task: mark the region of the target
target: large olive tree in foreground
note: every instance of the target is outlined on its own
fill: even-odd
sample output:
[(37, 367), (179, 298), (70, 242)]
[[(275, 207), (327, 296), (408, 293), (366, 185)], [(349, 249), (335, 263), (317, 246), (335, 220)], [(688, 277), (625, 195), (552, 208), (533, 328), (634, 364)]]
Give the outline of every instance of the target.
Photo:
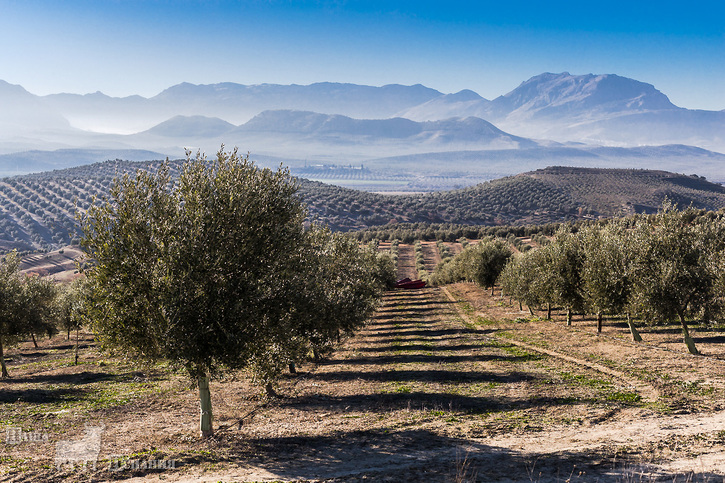
[(201, 156), (187, 160), (178, 178), (173, 180), (164, 164), (156, 173), (138, 171), (135, 176), (125, 175), (116, 181), (110, 192), (110, 199), (92, 206), (82, 220), (84, 249), (95, 264), (87, 273), (92, 290), (89, 316), (103, 346), (143, 359), (152, 360), (164, 359), (179, 364), (198, 385), (201, 409), (201, 433), (206, 436), (213, 434), (209, 379), (225, 371), (247, 367), (251, 361), (262, 359), (289, 326), (291, 308), (296, 298), (304, 243), (304, 209), (296, 194), (296, 187), (287, 171), (259, 169), (245, 157), (221, 150), (212, 162)]

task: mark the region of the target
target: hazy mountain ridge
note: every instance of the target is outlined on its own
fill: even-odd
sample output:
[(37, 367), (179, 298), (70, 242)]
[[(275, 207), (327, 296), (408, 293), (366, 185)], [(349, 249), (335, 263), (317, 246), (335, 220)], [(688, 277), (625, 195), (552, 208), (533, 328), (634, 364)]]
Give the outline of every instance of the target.
[(527, 80), (510, 92), (491, 101), (485, 99), (461, 100), (442, 96), (403, 112), (398, 112), (399, 116), (421, 121), (446, 118), (455, 115), (475, 116), (490, 121), (503, 130), (521, 136), (554, 140), (562, 142), (574, 141), (595, 144), (630, 146), (645, 144), (689, 144), (713, 150), (725, 150), (725, 116), (722, 111), (689, 110), (673, 105), (667, 96), (650, 84), (615, 75), (578, 75), (545, 73)]
[(181, 137), (189, 138), (198, 136), (205, 137), (218, 137), (236, 128), (236, 126), (222, 119), (203, 116), (199, 115), (193, 116), (184, 116), (178, 115), (153, 127), (145, 132), (149, 134), (167, 137), (172, 137), (176, 138)]
[(491, 112), (501, 113), (507, 116), (518, 115), (537, 117), (565, 116), (570, 117), (580, 115), (585, 113), (591, 115), (592, 111), (608, 113), (614, 112), (621, 114), (626, 112), (648, 110), (678, 109), (666, 96), (649, 84), (615, 75), (593, 75), (573, 76), (568, 73), (556, 74), (546, 73), (528, 80), (509, 93), (491, 101)]
[(400, 117), (385, 119), (355, 119), (340, 115), (326, 115), (312, 112), (282, 110), (278, 111), (265, 111), (234, 131), (240, 133), (264, 132), (276, 134), (289, 133), (311, 136), (346, 136), (378, 139), (400, 139), (411, 138), (418, 141), (427, 140), (437, 140), (441, 142), (469, 141), (483, 146), (498, 141), (519, 145), (536, 146), (535, 142), (505, 133), (487, 121), (477, 118), (469, 117), (464, 119), (456, 118), (438, 121), (417, 122)]
[[(527, 80), (507, 94), (488, 101), (469, 89), (450, 95), (419, 85), (410, 86), (392, 85), (378, 87), (333, 83), (319, 83), (306, 86), (265, 84), (252, 86), (230, 83), (199, 85), (184, 83), (173, 86), (152, 97), (131, 96), (117, 99), (98, 92), (84, 95), (56, 94), (40, 97), (5, 82), (0, 83), (0, 100), (6, 103), (0, 113), (0, 153), (34, 150), (81, 149), (144, 149), (178, 158), (186, 148), (212, 153), (222, 144), (261, 155), (305, 159), (315, 162), (358, 163), (373, 159), (438, 152), (493, 150), (537, 150), (518, 153), (508, 152), (508, 174), (525, 170), (532, 155), (543, 155), (539, 165), (552, 164), (550, 148), (569, 143), (635, 149), (643, 145), (690, 145), (714, 151), (725, 151), (725, 111), (701, 111), (679, 108), (652, 85), (615, 75), (578, 75), (545, 73)], [(711, 178), (725, 179), (725, 172), (715, 173), (714, 162), (703, 171), (699, 166), (680, 166), (694, 156), (690, 153), (663, 168), (704, 174)], [(636, 159), (635, 150), (621, 153), (629, 159)], [(449, 171), (460, 171), (460, 167), (449, 165)], [(591, 150), (582, 159), (590, 159)]]
[(438, 97), (397, 115), (418, 120), (430, 120), (444, 116), (448, 117), (455, 111), (478, 117), (494, 122), (514, 118), (522, 119), (542, 117), (558, 117), (563, 115), (569, 118), (592, 114), (592, 111), (608, 113), (628, 114), (648, 110), (681, 109), (671, 103), (667, 97), (651, 85), (631, 79), (614, 75), (580, 75), (544, 73), (525, 81), (512, 91), (493, 100), (466, 96), (446, 95)]
[(393, 116), (397, 112), (443, 94), (435, 90), (419, 85), (410, 86), (390, 85), (378, 87), (333, 83), (317, 83), (306, 86), (266, 84), (256, 85), (245, 85), (232, 83), (200, 84), (183, 83), (170, 87), (152, 97), (131, 96), (120, 98), (110, 97), (100, 93), (82, 95), (70, 94), (54, 94), (40, 98), (63, 115), (79, 128), (109, 132), (115, 126), (118, 132), (127, 134), (148, 129), (154, 125), (176, 116), (196, 116), (217, 117), (233, 124), (243, 124), (262, 111), (286, 109), (309, 110), (326, 114), (338, 114), (361, 118), (385, 118)]

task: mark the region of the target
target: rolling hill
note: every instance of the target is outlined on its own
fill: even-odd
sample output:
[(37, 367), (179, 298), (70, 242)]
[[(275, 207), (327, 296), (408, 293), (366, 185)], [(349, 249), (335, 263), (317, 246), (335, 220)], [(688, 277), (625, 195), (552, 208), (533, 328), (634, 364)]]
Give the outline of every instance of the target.
[[(418, 222), (486, 225), (521, 224), (537, 224), (656, 211), (666, 197), (681, 204), (715, 211), (725, 207), (725, 188), (695, 175), (676, 174), (663, 171), (551, 167), (499, 179), (458, 190), (396, 196), (376, 194), (300, 179), (299, 197), (308, 205), (310, 219), (326, 224), (336, 230), (346, 231), (395, 223)], [(116, 160), (76, 168), (0, 179), (0, 249), (7, 250), (15, 248), (22, 251), (45, 250), (57, 248), (79, 241), (75, 217), (76, 207), (83, 210), (97, 197), (106, 196), (115, 176), (138, 169), (155, 169), (160, 162), (133, 162)], [(172, 174), (177, 173), (181, 161), (170, 162)]]

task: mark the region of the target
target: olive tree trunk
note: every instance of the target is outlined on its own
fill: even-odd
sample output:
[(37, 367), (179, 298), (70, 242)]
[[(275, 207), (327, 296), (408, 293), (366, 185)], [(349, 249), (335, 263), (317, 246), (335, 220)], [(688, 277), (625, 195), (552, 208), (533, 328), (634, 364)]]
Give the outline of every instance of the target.
[(213, 422), (211, 399), (209, 387), (209, 377), (205, 376), (200, 376), (198, 379), (198, 383), (200, 403), (200, 428), (201, 436), (205, 438), (213, 436), (212, 420)]
[(685, 343), (687, 347), (689, 352), (694, 355), (700, 355), (700, 354), (695, 345), (693, 340), (690, 335), (687, 324), (685, 320), (684, 313), (678, 313), (681, 325)]
[(31, 333), (32, 342), (33, 342), (35, 348), (37, 348), (39, 347), (34, 333)]
[(603, 322), (603, 316), (601, 311), (598, 311), (597, 314), (597, 333), (601, 333), (602, 332)]
[(76, 336), (74, 354), (74, 365), (78, 365), (79, 357), (79, 327), (77, 327), (76, 330)]
[(572, 324), (572, 312), (571, 308), (567, 308), (566, 324), (567, 326), (571, 326)]
[(631, 319), (631, 317), (629, 313), (627, 313), (627, 323), (631, 334), (634, 342), (642, 342), (642, 338), (633, 323)]
[(1, 378), (6, 379), (4, 378), (9, 378), (9, 373), (8, 373), (4, 358), (4, 354), (2, 342), (2, 338), (0, 336), (0, 360), (1, 374)]
[(551, 320), (551, 313), (552, 309), (551, 307), (551, 303), (547, 303), (547, 315), (546, 319), (549, 320)]

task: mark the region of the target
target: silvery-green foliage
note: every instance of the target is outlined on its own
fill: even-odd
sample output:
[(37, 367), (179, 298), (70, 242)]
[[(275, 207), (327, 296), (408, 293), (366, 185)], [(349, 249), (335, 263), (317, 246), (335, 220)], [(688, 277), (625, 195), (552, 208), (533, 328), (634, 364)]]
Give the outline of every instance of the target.
[(305, 210), (297, 197), (295, 184), (286, 170), (259, 169), (246, 157), (221, 150), (214, 161), (199, 155), (187, 161), (177, 179), (172, 180), (167, 166), (163, 164), (156, 173), (139, 171), (133, 176), (126, 174), (114, 182), (109, 199), (93, 205), (81, 220), (84, 233), (83, 246), (95, 265), (87, 271), (92, 295), (88, 309), (102, 345), (142, 359), (166, 359), (182, 365), (192, 378), (217, 374), (228, 369), (245, 367), (256, 355), (267, 350), (290, 310), (296, 288), (293, 275), (299, 270), (299, 260), (304, 241), (303, 225)]

